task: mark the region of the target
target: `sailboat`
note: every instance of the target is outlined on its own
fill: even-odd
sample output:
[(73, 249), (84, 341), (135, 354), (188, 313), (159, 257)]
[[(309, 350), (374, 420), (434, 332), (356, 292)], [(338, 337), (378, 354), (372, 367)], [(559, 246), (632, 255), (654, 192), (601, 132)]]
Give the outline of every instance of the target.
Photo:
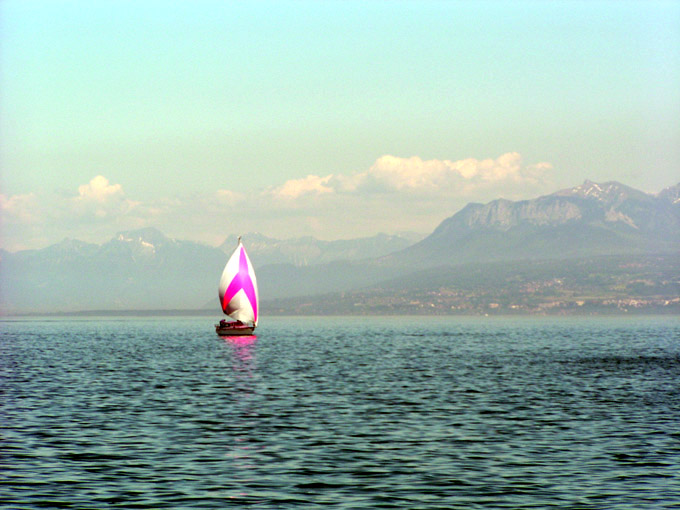
[(238, 246), (229, 259), (220, 278), (218, 289), (218, 295), (223, 312), (235, 321), (222, 320), (215, 326), (217, 334), (221, 336), (237, 336), (252, 335), (258, 321), (258, 291), (255, 273), (239, 235)]

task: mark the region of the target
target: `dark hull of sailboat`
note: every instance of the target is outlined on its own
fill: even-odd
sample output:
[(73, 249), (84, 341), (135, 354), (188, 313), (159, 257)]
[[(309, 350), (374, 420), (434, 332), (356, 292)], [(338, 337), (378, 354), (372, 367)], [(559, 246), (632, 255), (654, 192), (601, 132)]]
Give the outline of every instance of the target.
[(252, 335), (255, 328), (254, 326), (246, 325), (241, 325), (227, 324), (225, 325), (215, 324), (216, 332), (219, 336), (247, 336)]

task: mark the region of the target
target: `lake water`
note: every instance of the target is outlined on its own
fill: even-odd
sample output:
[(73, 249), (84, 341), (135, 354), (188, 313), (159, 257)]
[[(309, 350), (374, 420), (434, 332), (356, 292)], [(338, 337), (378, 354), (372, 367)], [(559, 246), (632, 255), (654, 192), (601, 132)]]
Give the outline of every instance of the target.
[(7, 320), (0, 322), (0, 508), (324, 508), (627, 508), (680, 508), (680, 317), (579, 319), (427, 318), (264, 318), (255, 338), (219, 339), (209, 317), (189, 318)]

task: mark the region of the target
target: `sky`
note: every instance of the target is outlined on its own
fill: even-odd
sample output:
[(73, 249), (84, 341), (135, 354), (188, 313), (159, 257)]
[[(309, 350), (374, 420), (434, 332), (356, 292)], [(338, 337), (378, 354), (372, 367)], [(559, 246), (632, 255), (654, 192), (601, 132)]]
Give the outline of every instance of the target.
[(676, 1), (331, 1), (226, 1), (2, 0), (0, 8), (0, 247), (9, 251), (42, 248), (68, 237), (103, 244), (119, 231), (154, 226), (169, 236), (218, 246), (228, 235), (255, 232), (281, 239), (303, 236), (332, 239), (410, 232), (426, 234), (469, 202), (532, 198), (584, 182), (615, 180), (653, 194), (680, 181), (680, 2)]

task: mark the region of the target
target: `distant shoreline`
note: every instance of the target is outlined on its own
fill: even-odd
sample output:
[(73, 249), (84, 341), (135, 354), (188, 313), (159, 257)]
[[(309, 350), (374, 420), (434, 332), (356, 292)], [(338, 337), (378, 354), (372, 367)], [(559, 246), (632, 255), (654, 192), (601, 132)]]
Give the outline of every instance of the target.
[[(265, 312), (262, 316), (279, 317), (404, 317), (477, 317), (481, 318), (494, 317), (600, 317), (618, 317), (673, 316), (680, 317), (680, 312), (675, 308), (666, 309), (662, 308), (649, 310), (608, 310), (604, 311), (582, 310), (562, 310), (550, 312), (546, 311), (539, 313), (502, 311), (485, 313), (427, 313), (423, 311), (404, 313), (395, 312), (391, 313), (301, 313), (297, 310), (286, 314), (281, 311), (271, 312)], [(40, 313), (34, 312), (0, 313), (0, 320), (13, 319), (65, 318), (72, 317), (76, 318), (117, 317), (211, 317), (216, 320), (225, 317), (217, 311), (198, 309), (163, 310), (91, 310), (44, 312)]]

